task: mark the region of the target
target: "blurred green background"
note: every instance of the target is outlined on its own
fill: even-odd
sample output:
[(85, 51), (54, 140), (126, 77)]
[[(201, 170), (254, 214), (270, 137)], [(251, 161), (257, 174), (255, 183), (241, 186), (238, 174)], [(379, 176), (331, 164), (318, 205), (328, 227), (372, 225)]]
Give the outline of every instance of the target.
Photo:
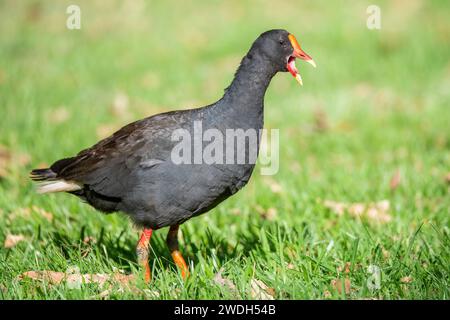
[[(5, 244), (0, 250), (0, 298), (39, 298), (153, 298), (142, 283), (133, 290), (114, 289), (106, 295), (95, 284), (76, 289), (34, 281), (21, 281), (17, 276), (29, 270), (64, 271), (75, 264), (82, 273), (112, 273), (119, 269), (136, 274), (134, 247), (138, 235), (126, 218), (119, 215), (103, 216), (70, 195), (38, 196), (27, 176), (30, 169), (72, 155), (134, 120), (164, 111), (202, 106), (218, 100), (231, 80), (242, 57), (259, 34), (272, 28), (283, 28), (294, 34), (319, 67), (315, 70), (305, 63), (297, 62), (305, 84), (301, 88), (289, 74), (277, 74), (268, 89), (265, 102), (265, 127), (280, 129), (280, 173), (270, 178), (256, 172), (248, 186), (216, 209), (183, 225), (182, 250), (193, 265), (192, 277), (183, 284), (164, 245), (165, 231), (157, 231), (152, 241), (153, 284), (159, 298), (256, 298), (251, 286), (256, 278), (267, 285), (266, 292), (277, 299), (314, 298), (428, 298), (449, 299), (450, 69), (450, 4), (446, 1), (403, 0), (387, 1), (0, 1), (0, 11), (0, 240)], [(338, 215), (336, 205), (369, 204), (385, 200), (389, 204), (388, 219), (373, 219), (368, 214), (357, 217), (350, 211)], [(81, 7), (81, 30), (66, 29), (66, 8), (73, 3)], [(366, 8), (373, 3), (381, 8), (381, 30), (368, 30)], [(369, 265), (381, 267), (381, 288), (372, 291), (367, 285)], [(23, 241), (8, 247), (6, 242), (11, 235), (23, 236)], [(216, 280), (219, 269), (235, 289)]]

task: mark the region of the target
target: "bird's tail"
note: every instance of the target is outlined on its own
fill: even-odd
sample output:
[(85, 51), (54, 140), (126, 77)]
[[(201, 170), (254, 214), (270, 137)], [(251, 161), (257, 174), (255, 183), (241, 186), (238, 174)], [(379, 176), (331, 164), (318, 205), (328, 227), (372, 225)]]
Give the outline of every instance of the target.
[(54, 180), (57, 176), (58, 175), (49, 168), (44, 168), (46, 169), (36, 169), (32, 170), (30, 174), (30, 178), (34, 181), (45, 181)]
[(72, 181), (67, 181), (63, 179), (58, 178), (55, 172), (49, 168), (44, 169), (36, 169), (32, 170), (30, 174), (30, 178), (34, 181), (38, 182), (37, 192), (42, 194), (46, 193), (61, 192), (70, 192), (82, 189), (80, 185)]

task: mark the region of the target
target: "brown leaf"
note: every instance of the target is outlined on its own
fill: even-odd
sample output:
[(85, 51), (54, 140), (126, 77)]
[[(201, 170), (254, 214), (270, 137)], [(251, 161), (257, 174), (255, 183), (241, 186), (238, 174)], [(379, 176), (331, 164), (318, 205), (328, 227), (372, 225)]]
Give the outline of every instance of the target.
[(5, 177), (8, 175), (10, 169), (14, 166), (20, 166), (22, 167), (27, 165), (30, 161), (30, 156), (24, 153), (14, 153), (4, 146), (0, 145), (0, 178)]
[(351, 216), (355, 217), (359, 217), (363, 215), (366, 209), (366, 207), (364, 204), (360, 203), (353, 203), (355, 204), (350, 204), (348, 207), (348, 212)]
[(83, 243), (87, 245), (95, 244), (97, 241), (94, 237), (90, 236), (86, 236), (83, 240)]
[(365, 203), (344, 203), (328, 200), (323, 201), (324, 206), (328, 208), (335, 213), (340, 216), (347, 212), (351, 216), (357, 218), (365, 218), (372, 222), (381, 223), (386, 223), (391, 221), (392, 219), (388, 212), (390, 208), (390, 203), (388, 200), (384, 200), (373, 203), (363, 204)]
[(344, 272), (345, 274), (349, 274), (350, 273), (351, 263), (352, 262), (346, 262)]
[(35, 280), (45, 281), (50, 283), (53, 284), (58, 284), (64, 279), (65, 275), (66, 274), (62, 272), (44, 271), (27, 271), (20, 275), (18, 278), (20, 280), (27, 278)]
[(53, 214), (41, 208), (34, 205), (32, 206), (32, 210), (49, 221), (51, 222), (53, 219)]
[(128, 113), (129, 99), (127, 95), (123, 93), (118, 93), (115, 97), (112, 104), (111, 110), (113, 115), (117, 117), (124, 117), (128, 115)]
[(78, 284), (96, 283), (102, 286), (108, 282), (116, 282), (122, 285), (126, 285), (133, 281), (134, 281), (134, 275), (127, 275), (116, 273), (111, 275), (105, 274), (89, 274), (69, 273), (50, 271), (29, 271), (25, 272), (18, 277), (20, 281), (27, 278), (37, 281), (43, 281), (47, 282), (51, 284), (59, 284), (64, 281), (69, 284), (80, 283)]
[(392, 218), (388, 213), (390, 206), (390, 204), (388, 200), (383, 200), (371, 205), (368, 209), (366, 213), (367, 218), (372, 221), (380, 223), (385, 223), (389, 222), (393, 219)]
[(69, 119), (71, 115), (67, 108), (65, 106), (61, 106), (51, 111), (48, 115), (48, 117), (51, 123), (58, 124), (64, 123), (65, 122)]
[(278, 182), (271, 178), (265, 178), (264, 180), (265, 184), (269, 186), (269, 187), (273, 193), (281, 193), (283, 192), (283, 188), (282, 187)]
[(390, 181), (390, 189), (393, 190), (397, 189), (401, 182), (401, 177), (400, 170), (396, 170), (396, 171), (392, 177)]
[(13, 157), (14, 163), (19, 165), (20, 166), (24, 166), (28, 165), (31, 161), (31, 159), (30, 155), (24, 153), (21, 153), (17, 154), (13, 154)]
[(213, 279), (214, 282), (223, 287), (225, 287), (229, 289), (234, 293), (237, 293), (236, 287), (232, 281), (222, 276), (223, 269), (220, 269), (215, 275)]
[(25, 240), (25, 236), (24, 236), (21, 234), (16, 235), (12, 234), (8, 234), (6, 237), (4, 244), (4, 247), (7, 248), (11, 248), (15, 246), (20, 242)]
[(263, 300), (274, 300), (274, 298), (275, 292), (273, 288), (270, 288), (260, 280), (255, 279), (251, 279), (251, 291), (250, 296), (251, 294), (252, 299)]
[(108, 290), (105, 290), (100, 293), (99, 293), (97, 297), (91, 297), (93, 298), (97, 298), (104, 299), (108, 298), (111, 293), (111, 290), (107, 289)]
[(450, 184), (450, 172), (446, 174), (445, 178), (445, 182)]
[(330, 291), (326, 290), (324, 292), (324, 298), (330, 298), (332, 295)]
[(384, 259), (388, 259), (390, 256), (390, 252), (384, 248), (382, 248), (382, 252)]
[(230, 213), (233, 215), (241, 215), (242, 213), (240, 208), (234, 208), (230, 210)]
[(294, 264), (290, 263), (288, 263), (287, 268), (288, 270), (292, 270), (296, 268), (295, 267)]
[(99, 126), (98, 126), (96, 130), (97, 137), (100, 139), (103, 139), (108, 137), (114, 133), (117, 129), (116, 125), (104, 124)]
[(143, 293), (147, 296), (154, 299), (155, 298), (159, 298), (160, 296), (160, 292), (155, 290), (145, 289), (143, 289)]
[[(341, 279), (333, 279), (331, 282), (331, 286), (336, 290), (337, 290), (340, 295), (342, 292), (342, 283)], [(350, 294), (351, 292), (351, 285), (350, 280), (349, 278), (345, 278), (344, 283), (344, 289), (346, 294)]]
[(324, 132), (328, 130), (329, 128), (329, 123), (327, 115), (323, 109), (319, 108), (314, 111), (314, 129), (319, 132)]
[(275, 219), (277, 215), (277, 209), (272, 207), (271, 207), (266, 210), (259, 211), (260, 214), (263, 219), (269, 220), (271, 221)]
[(8, 220), (12, 221), (13, 220), (20, 217), (22, 218), (26, 218), (30, 217), (32, 212), (31, 208), (19, 208), (15, 210), (8, 215)]
[(338, 215), (343, 215), (345, 211), (347, 206), (346, 204), (333, 201), (329, 200), (325, 200), (324, 202), (324, 206), (328, 208), (332, 211)]
[(405, 283), (411, 283), (413, 280), (414, 279), (410, 276), (404, 276), (406, 277), (402, 277), (400, 280), (400, 282)]

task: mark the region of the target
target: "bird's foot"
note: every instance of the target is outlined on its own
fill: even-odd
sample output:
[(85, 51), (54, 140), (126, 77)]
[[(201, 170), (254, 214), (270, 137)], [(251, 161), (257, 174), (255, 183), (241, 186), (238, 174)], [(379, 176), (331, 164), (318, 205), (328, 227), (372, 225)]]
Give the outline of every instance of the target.
[(144, 279), (146, 283), (149, 283), (151, 279), (151, 275), (150, 266), (148, 261), (149, 253), (149, 246), (150, 240), (152, 233), (152, 229), (144, 229), (138, 242), (136, 250), (138, 262), (144, 269)]
[(175, 263), (180, 270), (181, 272), (182, 278), (185, 279), (190, 275), (188, 267), (183, 257), (179, 251), (177, 250), (171, 252), (172, 257)]

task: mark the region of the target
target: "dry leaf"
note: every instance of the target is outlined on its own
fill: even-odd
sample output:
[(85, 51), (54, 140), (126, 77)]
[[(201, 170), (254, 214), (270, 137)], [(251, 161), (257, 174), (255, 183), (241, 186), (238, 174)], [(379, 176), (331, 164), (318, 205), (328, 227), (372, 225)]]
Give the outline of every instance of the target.
[(237, 294), (237, 292), (236, 287), (232, 281), (222, 276), (223, 269), (220, 269), (215, 275), (213, 279), (214, 282), (223, 287), (225, 287), (229, 289), (234, 293)]
[(251, 279), (251, 296), (253, 299), (262, 300), (274, 300), (274, 298), (275, 292), (273, 288), (270, 288), (260, 280), (255, 279)]
[(382, 252), (384, 259), (388, 259), (390, 256), (390, 252), (384, 248), (382, 248)]
[(16, 165), (17, 164), (22, 167), (27, 165), (31, 162), (31, 158), (30, 155), (24, 153), (20, 153), (18, 154), (13, 154), (13, 161)]
[(70, 117), (70, 113), (66, 107), (62, 106), (60, 107), (59, 107), (49, 113), (48, 118), (49, 119), (51, 123), (58, 124), (60, 124), (66, 122)]
[[(331, 286), (336, 290), (337, 290), (340, 295), (342, 292), (342, 281), (339, 279), (333, 279), (331, 282)], [(349, 278), (345, 278), (344, 283), (344, 289), (346, 294), (350, 294), (351, 290), (351, 285), (350, 280)]]
[(267, 178), (263, 180), (265, 181), (265, 182), (269, 187), (273, 193), (281, 193), (283, 190), (282, 186), (277, 182), (273, 179), (271, 178)]
[(349, 274), (350, 272), (351, 263), (350, 262), (346, 262), (344, 272), (345, 274)]
[(108, 282), (116, 282), (122, 285), (126, 285), (135, 280), (133, 275), (125, 275), (117, 273), (111, 275), (105, 274), (89, 274), (69, 273), (50, 271), (29, 271), (22, 274), (18, 277), (20, 281), (27, 278), (38, 281), (43, 281), (47, 282), (51, 284), (59, 284), (65, 281), (69, 284), (73, 285), (77, 283), (81, 284), (92, 283), (96, 283), (102, 286)]
[(411, 283), (413, 279), (411, 276), (404, 276), (406, 277), (402, 277), (400, 280), (400, 282), (405, 283)]
[(381, 223), (386, 223), (391, 221), (392, 219), (388, 212), (390, 208), (390, 202), (387, 200), (383, 200), (369, 206), (366, 215), (370, 220)]
[(263, 210), (260, 214), (263, 219), (269, 220), (271, 221), (275, 219), (277, 215), (277, 211), (276, 208), (271, 207), (266, 210)]
[(11, 221), (19, 217), (23, 218), (27, 218), (30, 217), (32, 211), (31, 208), (19, 208), (9, 214), (7, 219)]
[(346, 204), (333, 201), (329, 200), (325, 200), (324, 202), (324, 206), (328, 208), (335, 213), (339, 215), (343, 215), (346, 209)]
[(375, 204), (376, 207), (380, 210), (384, 211), (388, 211), (390, 208), (390, 202), (387, 200), (383, 200), (381, 201), (380, 201), (376, 203)]
[(445, 179), (446, 183), (449, 183), (450, 185), (450, 172), (446, 174)]
[(230, 210), (230, 213), (233, 215), (241, 215), (241, 213), (242, 213), (240, 208), (234, 208)]
[(378, 202), (366, 204), (360, 203), (345, 203), (337, 202), (329, 200), (324, 200), (324, 206), (328, 208), (335, 213), (340, 216), (347, 212), (350, 216), (355, 217), (362, 218), (366, 218), (370, 221), (378, 223), (385, 223), (389, 222), (393, 219), (388, 212), (390, 208), (390, 202), (387, 200), (383, 200)]
[(65, 275), (66, 274), (62, 272), (42, 271), (27, 271), (22, 274), (17, 278), (20, 280), (24, 280), (22, 279), (29, 278), (35, 280), (45, 281), (50, 283), (53, 284), (58, 284), (64, 279)]
[(115, 97), (113, 101), (111, 110), (113, 114), (114, 115), (118, 117), (124, 117), (128, 115), (128, 112), (129, 100), (127, 95), (123, 93), (118, 93)]
[(154, 290), (147, 289), (143, 289), (143, 293), (147, 296), (148, 296), (152, 298), (158, 298), (160, 297), (160, 293), (158, 291)]
[(314, 111), (314, 130), (319, 132), (323, 132), (327, 131), (329, 127), (329, 123), (327, 115), (321, 108), (319, 108)]
[(97, 137), (100, 139), (103, 139), (108, 137), (114, 133), (117, 129), (117, 127), (113, 125), (105, 124), (104, 125), (100, 125), (96, 130)]
[(13, 166), (21, 166), (21, 167), (25, 166), (29, 163), (31, 158), (28, 154), (20, 153), (14, 153), (4, 146), (0, 145), (0, 179), (1, 177), (5, 177), (9, 174), (9, 169)]
[(22, 234), (16, 235), (12, 234), (8, 234), (6, 237), (4, 244), (4, 248), (11, 248), (15, 246), (20, 242), (25, 240), (25, 236), (21, 235)]
[[(95, 244), (97, 241), (94, 237), (90, 236), (86, 236), (83, 240), (83, 243), (87, 245)], [(122, 270), (118, 270), (118, 271), (122, 273)]]
[(51, 222), (53, 219), (53, 214), (41, 208), (34, 205), (33, 207), (32, 205), (32, 210), (40, 215), (46, 219)]
[(390, 189), (393, 190), (397, 189), (401, 182), (401, 177), (400, 170), (397, 170), (392, 177), (390, 181)]
[[(111, 293), (111, 290), (108, 289), (103, 291), (96, 297), (98, 298), (103, 299), (108, 298)], [(95, 298), (95, 297), (91, 297), (94, 298)]]
[(356, 203), (349, 205), (348, 210), (348, 211), (350, 215), (355, 217), (359, 217), (363, 215), (366, 209), (365, 205), (361, 203)]

